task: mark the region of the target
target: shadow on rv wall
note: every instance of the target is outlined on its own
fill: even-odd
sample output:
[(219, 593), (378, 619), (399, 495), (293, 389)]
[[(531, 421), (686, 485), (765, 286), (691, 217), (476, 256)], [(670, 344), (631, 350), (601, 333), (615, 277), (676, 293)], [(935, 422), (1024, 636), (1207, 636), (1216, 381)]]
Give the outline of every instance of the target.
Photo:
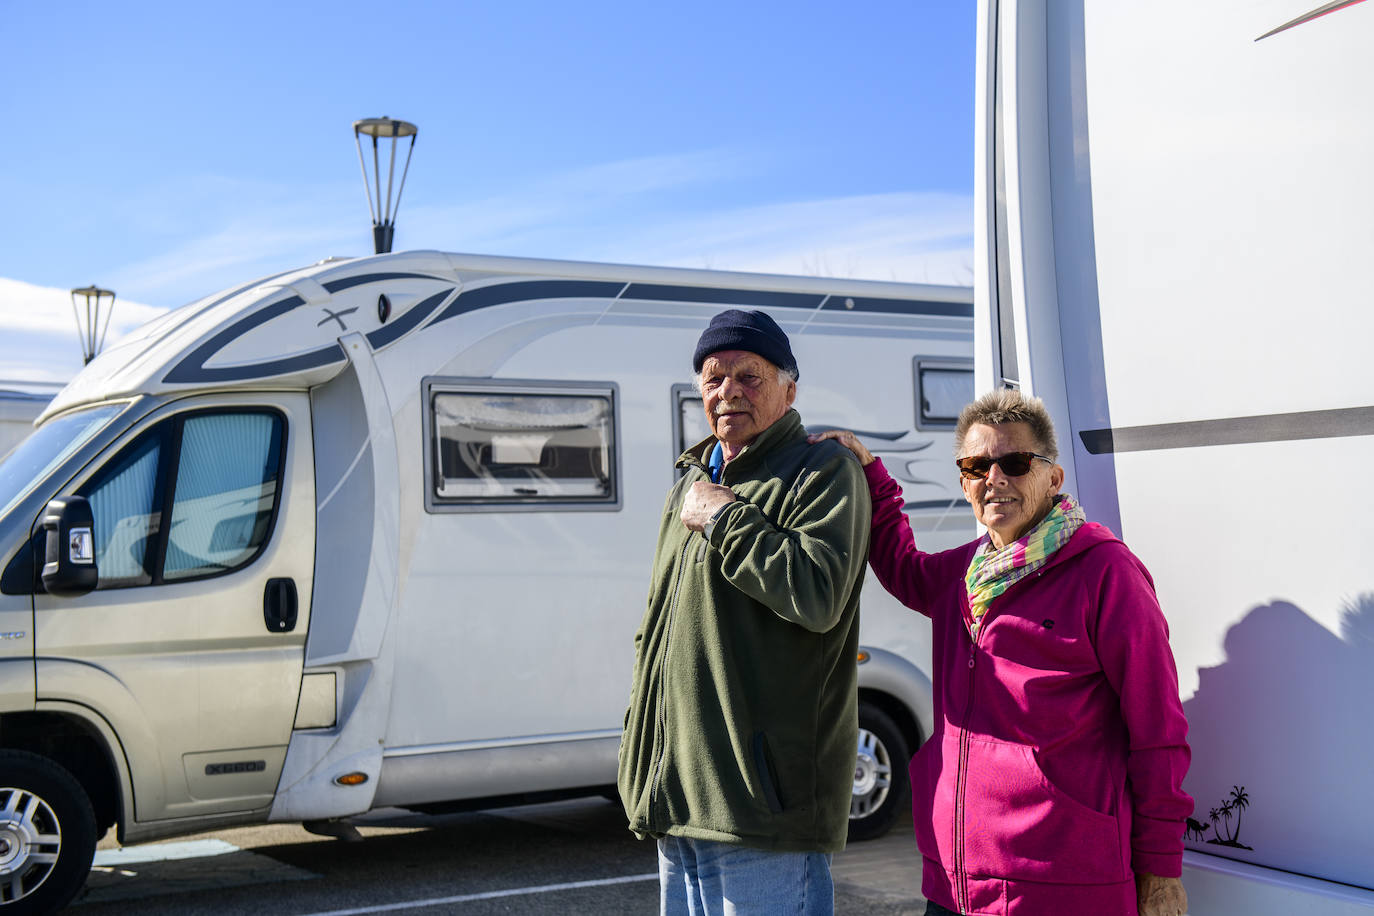
[(1374, 795), (1369, 786), (1370, 761), (1374, 759), (1374, 730), (1370, 726), (1374, 689), (1374, 594), (1363, 594), (1346, 604), (1338, 637), (1290, 602), (1278, 602), (1257, 607), (1227, 632), (1224, 643), (1226, 660), (1219, 666), (1200, 670), (1197, 693), (1184, 704), (1193, 756), (1185, 787), (1196, 802), (1188, 833), (1189, 848), (1358, 886), (1369, 885), (1370, 829), (1374, 822)]

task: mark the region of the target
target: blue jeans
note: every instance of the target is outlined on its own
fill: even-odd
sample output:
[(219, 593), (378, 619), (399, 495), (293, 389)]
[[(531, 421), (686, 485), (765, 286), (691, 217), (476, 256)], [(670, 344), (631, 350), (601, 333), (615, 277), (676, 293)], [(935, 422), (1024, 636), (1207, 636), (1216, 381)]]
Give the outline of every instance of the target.
[(829, 854), (773, 852), (711, 841), (668, 836), (658, 840), (661, 916), (773, 916), (778, 913), (799, 916), (831, 916), (835, 905)]
[(958, 916), (958, 914), (936, 903), (928, 901), (924, 916)]

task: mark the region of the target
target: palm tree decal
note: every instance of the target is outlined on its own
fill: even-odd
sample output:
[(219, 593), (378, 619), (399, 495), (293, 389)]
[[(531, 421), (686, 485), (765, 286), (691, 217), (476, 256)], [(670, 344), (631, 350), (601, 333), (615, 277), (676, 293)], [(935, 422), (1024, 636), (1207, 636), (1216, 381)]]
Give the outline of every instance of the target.
[[(1205, 841), (1209, 844), (1227, 846), (1249, 850), (1253, 848), (1239, 842), (1239, 837), (1242, 813), (1250, 805), (1250, 799), (1244, 786), (1233, 785), (1230, 795), (1217, 807), (1209, 809), (1208, 817), (1213, 827), (1213, 838)], [(1205, 827), (1190, 818), (1188, 836), (1196, 832), (1199, 839)], [(1236, 817), (1235, 832), (1230, 830), (1230, 819), (1233, 812)], [(1220, 821), (1225, 823), (1225, 830), (1218, 826)]]
[(1237, 822), (1235, 834), (1230, 838), (1239, 846), (1239, 837), (1241, 821), (1241, 815), (1243, 811), (1249, 804), (1249, 798), (1244, 787), (1234, 785), (1229, 800), (1232, 808), (1236, 811)]

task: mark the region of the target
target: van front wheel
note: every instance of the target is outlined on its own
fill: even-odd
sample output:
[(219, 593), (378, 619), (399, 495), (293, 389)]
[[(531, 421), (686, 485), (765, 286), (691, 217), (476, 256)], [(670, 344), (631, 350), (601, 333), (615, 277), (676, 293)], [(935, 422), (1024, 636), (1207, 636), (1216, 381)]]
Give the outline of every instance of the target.
[(64, 768), (41, 756), (24, 751), (0, 750), (0, 911), (3, 915), (52, 913), (64, 906), (84, 884), (92, 863), (97, 838), (93, 809), (83, 788)]
[(880, 707), (861, 700), (858, 705), (858, 744), (848, 834), (849, 841), (874, 839), (887, 833), (907, 799), (907, 748), (901, 732), (891, 718)]

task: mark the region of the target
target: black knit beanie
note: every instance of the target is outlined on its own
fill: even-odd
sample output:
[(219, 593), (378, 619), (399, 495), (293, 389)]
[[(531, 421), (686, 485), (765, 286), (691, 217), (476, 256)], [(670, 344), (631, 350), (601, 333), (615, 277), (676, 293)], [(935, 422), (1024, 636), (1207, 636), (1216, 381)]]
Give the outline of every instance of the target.
[(693, 354), (693, 371), (699, 373), (706, 358), (712, 353), (730, 350), (740, 350), (754, 353), (766, 359), (783, 370), (790, 370), (794, 376), (799, 375), (796, 361), (791, 350), (787, 336), (773, 319), (762, 311), (746, 311), (731, 309), (716, 314), (700, 338)]

